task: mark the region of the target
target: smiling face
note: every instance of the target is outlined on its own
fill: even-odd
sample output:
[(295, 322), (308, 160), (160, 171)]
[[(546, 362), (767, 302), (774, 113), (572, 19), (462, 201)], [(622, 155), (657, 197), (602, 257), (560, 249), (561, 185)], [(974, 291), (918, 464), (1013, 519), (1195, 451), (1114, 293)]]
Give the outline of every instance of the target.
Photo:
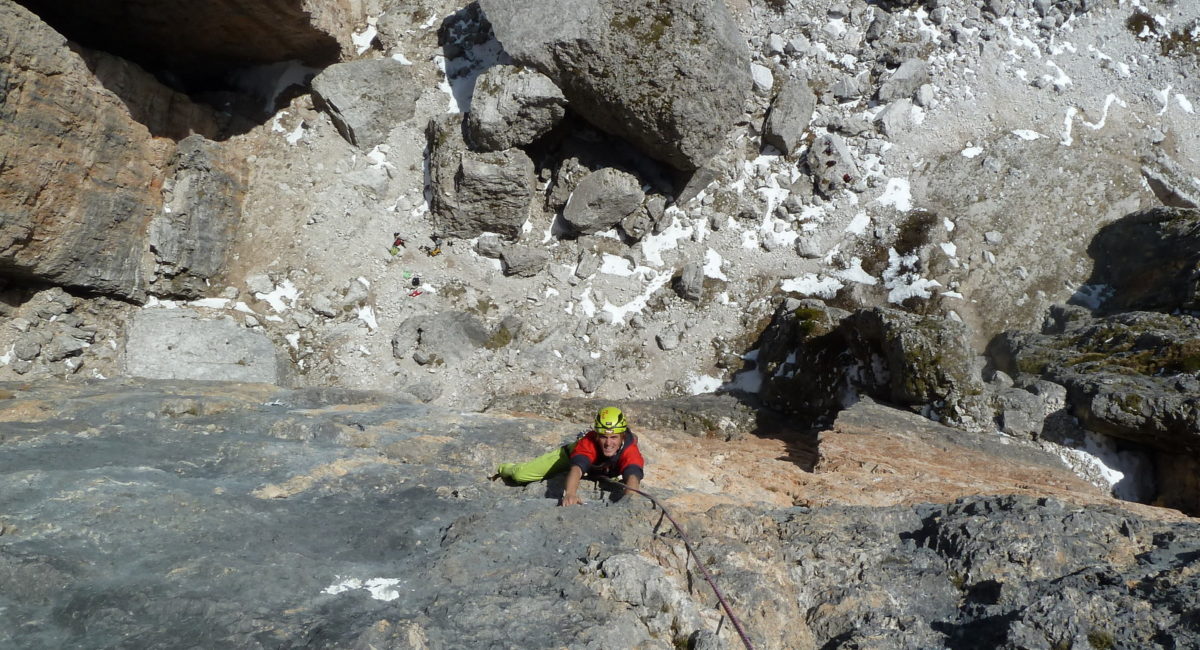
[(619, 450), (623, 441), (623, 434), (615, 434), (607, 435), (602, 431), (598, 431), (597, 436), (598, 444), (601, 454), (606, 457), (614, 456)]

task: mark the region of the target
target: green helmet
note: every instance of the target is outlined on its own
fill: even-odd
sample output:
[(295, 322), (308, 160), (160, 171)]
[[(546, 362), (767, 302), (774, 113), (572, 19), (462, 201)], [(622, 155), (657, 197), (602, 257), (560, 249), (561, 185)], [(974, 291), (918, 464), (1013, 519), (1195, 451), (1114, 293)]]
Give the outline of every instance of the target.
[(607, 430), (613, 433), (625, 433), (628, 429), (626, 418), (620, 409), (615, 407), (606, 407), (599, 410), (594, 423), (594, 428), (598, 433)]

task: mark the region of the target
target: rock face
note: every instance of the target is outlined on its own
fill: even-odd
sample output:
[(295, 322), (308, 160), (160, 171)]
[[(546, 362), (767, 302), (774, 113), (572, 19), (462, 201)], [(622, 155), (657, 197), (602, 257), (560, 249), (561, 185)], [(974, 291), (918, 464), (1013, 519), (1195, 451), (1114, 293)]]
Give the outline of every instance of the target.
[(533, 198), (535, 176), (533, 161), (521, 149), (508, 149), (498, 152), (474, 152), (467, 149), (463, 136), (461, 116), (451, 116), (430, 121), (426, 132), (430, 147), (431, 210), (440, 233), (446, 236), (469, 238), (488, 232), (496, 233), (510, 239), (516, 239), (529, 216)]
[[(122, 645), (254, 647), (263, 643), (331, 647), (444, 647), (615, 648), (736, 647), (739, 642), (677, 535), (644, 498), (618, 499), (585, 481), (582, 508), (555, 508), (562, 479), (519, 487), (486, 480), (496, 463), (531, 456), (573, 437), (573, 421), (445, 411), (375, 393), (337, 389), (285, 390), (266, 385), (158, 381), (39, 386), (0, 384), (0, 576), (0, 645), (14, 647)], [(671, 430), (638, 429), (653, 458), (644, 484), (680, 521), (758, 649), (812, 650), (848, 644), (886, 648), (1195, 647), (1200, 631), (1184, 614), (1199, 607), (1200, 581), (1192, 560), (1200, 550), (1200, 527), (1192, 520), (1043, 497), (970, 495), (950, 503), (800, 506), (779, 503), (779, 480), (790, 461), (754, 455), (781, 471), (763, 473), (739, 464), (754, 440), (721, 441)], [(859, 468), (864, 489), (897, 466)], [(645, 404), (645, 419), (665, 421), (667, 413)], [(883, 430), (903, 430), (903, 422), (880, 421)]]
[(502, 45), (516, 63), (529, 66), (547, 75), (562, 91), (573, 110), (601, 129), (629, 140), (649, 155), (685, 172), (697, 169), (719, 149), (725, 132), (732, 126), (750, 89), (749, 52), (722, 0), (672, 0), (668, 2), (592, 0), (553, 1), (483, 0), (480, 5)]
[[(191, 128), (210, 133), (218, 129), (209, 112), (160, 84), (134, 66), (109, 56), (93, 53), (87, 61), (67, 48), (64, 39), (19, 6), (0, 2), (0, 22), (10, 37), (0, 51), (0, 74), (5, 80), (0, 100), (0, 119), (7, 125), (0, 135), (0, 149), (6, 153), (0, 183), (0, 270), (9, 275), (134, 299), (142, 298), (156, 272), (143, 261), (148, 246), (155, 246), (160, 271), (170, 278), (158, 292), (194, 294), (196, 286), (217, 273), (240, 207), (241, 171), (196, 135), (177, 144), (164, 137)], [(164, 176), (170, 176), (168, 205), (184, 213), (164, 216)]]
[(328, 67), (313, 79), (312, 87), (315, 98), (321, 107), (330, 115), (342, 136), (365, 152), (385, 142), (390, 131), (399, 123), (412, 117), (420, 89), (414, 82), (411, 67), (388, 58), (358, 61), (336, 64)]
[(156, 264), (151, 291), (160, 295), (194, 297), (206, 295), (211, 282), (223, 275), (227, 268), (227, 255), (237, 234), (245, 188), (246, 169), (216, 144), (196, 134), (181, 141), (170, 162), (163, 190), (163, 210), (153, 218), (149, 227), (148, 244)]

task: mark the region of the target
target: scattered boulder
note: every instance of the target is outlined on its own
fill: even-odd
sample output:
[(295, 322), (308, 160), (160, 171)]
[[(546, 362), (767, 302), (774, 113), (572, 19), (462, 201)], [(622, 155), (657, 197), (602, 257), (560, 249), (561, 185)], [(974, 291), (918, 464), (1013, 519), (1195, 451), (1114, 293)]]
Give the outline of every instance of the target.
[(522, 227), (529, 217), (535, 189), (535, 176), (533, 161), (520, 149), (509, 149), (498, 152), (469, 152), (463, 140), (461, 118), (454, 114), (443, 118), (430, 120), (427, 130), (430, 149), (431, 210), (437, 230), (441, 235), (468, 238), (490, 231), (512, 240), (518, 239)]
[(591, 234), (604, 231), (616, 226), (640, 208), (645, 197), (640, 181), (629, 173), (613, 168), (604, 168), (586, 175), (579, 182), (563, 210), (562, 219), (578, 234)]
[(901, 99), (912, 99), (920, 87), (930, 81), (928, 65), (923, 59), (906, 59), (881, 85), (877, 93), (879, 101), (885, 103)]
[(312, 80), (312, 89), (317, 105), (329, 114), (339, 132), (350, 143), (367, 152), (385, 142), (392, 128), (414, 115), (414, 105), (420, 94), (420, 87), (413, 77), (412, 67), (389, 58), (382, 58), (334, 64), (328, 67)]
[(678, 276), (674, 281), (673, 286), (677, 294), (685, 300), (698, 304), (703, 296), (705, 278), (702, 264), (698, 262), (692, 262), (685, 265)]
[(587, 394), (591, 394), (597, 391), (606, 379), (607, 371), (602, 363), (591, 362), (584, 365), (581, 370), (581, 376), (577, 381), (581, 391)]
[(724, 2), (717, 0), (636, 0), (630, 3), (613, 0), (481, 0), (481, 6), (496, 35), (514, 61), (545, 73), (562, 91), (574, 111), (599, 128), (628, 140), (648, 155), (683, 171), (695, 170), (716, 153), (727, 130), (733, 126), (750, 91), (749, 50)]
[(550, 253), (542, 248), (520, 245), (511, 245), (504, 248), (501, 255), (505, 275), (516, 275), (522, 277), (533, 277), (545, 269), (550, 259)]
[(500, 237), (492, 233), (486, 233), (479, 237), (474, 248), (475, 252), (481, 256), (493, 259), (500, 259), (503, 253), (503, 243)]
[(404, 321), (392, 338), (393, 355), (400, 360), (412, 353), (414, 359), (423, 365), (449, 363), (459, 361), (486, 344), (493, 334), (475, 315), (459, 311), (444, 311), (435, 313), (412, 316)]
[(826, 196), (830, 196), (843, 189), (854, 187), (859, 180), (860, 174), (857, 164), (842, 138), (836, 134), (828, 133), (818, 137), (809, 148), (807, 155), (807, 164), (814, 181), (815, 188)]
[(551, 130), (564, 117), (566, 101), (561, 92), (548, 77), (532, 69), (501, 65), (488, 68), (476, 80), (467, 122), (469, 144), (478, 151), (497, 151), (527, 145)]
[(875, 119), (884, 135), (890, 138), (894, 138), (910, 130), (913, 125), (912, 113), (913, 109), (912, 99), (904, 98), (892, 102), (876, 115)]
[(787, 155), (791, 155), (797, 152), (802, 143), (802, 137), (812, 119), (816, 104), (816, 96), (809, 86), (807, 78), (801, 77), (787, 80), (772, 103), (764, 125), (763, 141)]
[(287, 376), (273, 344), (265, 334), (243, 328), (231, 319), (206, 319), (194, 311), (181, 309), (144, 309), (135, 313), (128, 326), (123, 361), (124, 372), (127, 376), (154, 379), (184, 379), (271, 383), (280, 385)]

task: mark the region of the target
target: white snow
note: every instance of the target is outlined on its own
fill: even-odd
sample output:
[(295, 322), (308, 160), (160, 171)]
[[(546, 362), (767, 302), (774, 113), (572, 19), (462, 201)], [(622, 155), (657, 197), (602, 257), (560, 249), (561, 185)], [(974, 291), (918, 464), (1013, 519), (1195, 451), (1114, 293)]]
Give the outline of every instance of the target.
[(592, 287), (587, 287), (580, 296), (579, 303), (580, 307), (584, 315), (589, 318), (593, 317), (596, 312), (596, 307), (591, 297)]
[(371, 578), (364, 581), (356, 578), (345, 578), (336, 575), (335, 580), (340, 580), (322, 590), (322, 593), (334, 595), (357, 589), (366, 589), (374, 599), (384, 601), (391, 601), (399, 598), (399, 591), (395, 588), (401, 581), (400, 579), (380, 578)]
[(969, 159), (974, 158), (984, 152), (983, 148), (978, 146), (971, 146), (964, 149), (960, 152), (962, 156)]
[(1070, 299), (1071, 303), (1079, 304), (1088, 308), (1094, 310), (1102, 306), (1105, 301), (1116, 292), (1111, 286), (1103, 284), (1092, 285), (1086, 284), (1078, 287)]
[(394, 60), (404, 65), (412, 65), (412, 62), (405, 57), (402, 53), (395, 53), (390, 57)]
[(378, 329), (378, 323), (373, 308), (370, 306), (364, 306), (355, 310), (357, 318), (365, 323), (371, 331)]
[(1036, 131), (1025, 129), (1012, 130), (1012, 134), (1023, 140), (1032, 141), (1046, 136)]
[(356, 49), (356, 54), (360, 55), (366, 52), (371, 46), (371, 44), (378, 34), (376, 25), (377, 17), (367, 17), (367, 26), (361, 31), (357, 31), (351, 34), (351, 39)]
[(756, 394), (760, 392), (764, 381), (764, 376), (762, 372), (757, 369), (738, 372), (731, 381), (721, 386), (722, 390), (737, 390), (749, 393)]
[(651, 296), (671, 279), (672, 273), (664, 272), (655, 275), (650, 281), (642, 293), (624, 305), (614, 305), (606, 300), (602, 309), (609, 314), (613, 324), (619, 324), (624, 323), (626, 318), (632, 314), (639, 313), (645, 308)]
[(957, 248), (955, 244), (951, 242), (945, 242), (940, 244), (940, 247), (945, 254), (950, 257), (956, 257), (956, 252)]
[(884, 193), (876, 200), (881, 205), (889, 205), (894, 206), (897, 211), (906, 212), (912, 209), (912, 201), (910, 184), (908, 180), (903, 178), (892, 178), (887, 181)]
[(1075, 107), (1067, 107), (1064, 119), (1064, 125), (1060, 143), (1065, 146), (1071, 146), (1073, 142), (1072, 132), (1073, 120), (1078, 111)]
[(855, 235), (862, 235), (870, 224), (870, 216), (864, 211), (859, 211), (845, 228), (845, 232)]
[(636, 270), (631, 261), (625, 258), (606, 253), (602, 257), (602, 262), (599, 271), (601, 273), (626, 277), (634, 274)]
[(783, 292), (792, 292), (829, 299), (834, 297), (839, 290), (845, 285), (835, 278), (810, 273), (794, 278), (782, 280), (780, 287)]
[(283, 301), (286, 299), (294, 305), (300, 293), (290, 280), (285, 280), (270, 293), (255, 293), (256, 298), (269, 303), (274, 311), (279, 312), (283, 312), (291, 307)]
[(644, 259), (647, 263), (657, 267), (663, 266), (662, 253), (667, 250), (672, 250), (676, 248), (678, 240), (692, 235), (692, 228), (683, 226), (679, 217), (683, 216), (683, 212), (673, 206), (666, 211), (672, 220), (670, 225), (661, 233), (656, 235), (652, 234), (645, 236), (640, 242)]
[(697, 395), (714, 392), (723, 385), (723, 381), (719, 378), (706, 375), (701, 375), (690, 373), (689, 395)]
[(728, 277), (723, 273), (721, 269), (723, 261), (722, 257), (710, 247), (706, 252), (705, 261), (703, 272), (706, 277), (723, 280), (728, 280)]
[(301, 334), (298, 332), (295, 332), (288, 334), (284, 337), (288, 342), (292, 348), (298, 350), (299, 348), (299, 342)]
[(1175, 96), (1177, 103), (1183, 111), (1189, 114), (1194, 114), (1194, 110), (1192, 105), (1190, 101), (1182, 94), (1177, 93)]
[(9, 349), (4, 355), (0, 355), (0, 365), (8, 365), (14, 357), (15, 343), (11, 345)]
[(1115, 103), (1123, 107), (1128, 107), (1127, 103), (1122, 100), (1114, 94), (1108, 94), (1104, 103), (1100, 120), (1095, 123), (1090, 123), (1085, 120), (1083, 122), (1084, 125), (1094, 130), (1102, 128), (1106, 122), (1110, 106)]

